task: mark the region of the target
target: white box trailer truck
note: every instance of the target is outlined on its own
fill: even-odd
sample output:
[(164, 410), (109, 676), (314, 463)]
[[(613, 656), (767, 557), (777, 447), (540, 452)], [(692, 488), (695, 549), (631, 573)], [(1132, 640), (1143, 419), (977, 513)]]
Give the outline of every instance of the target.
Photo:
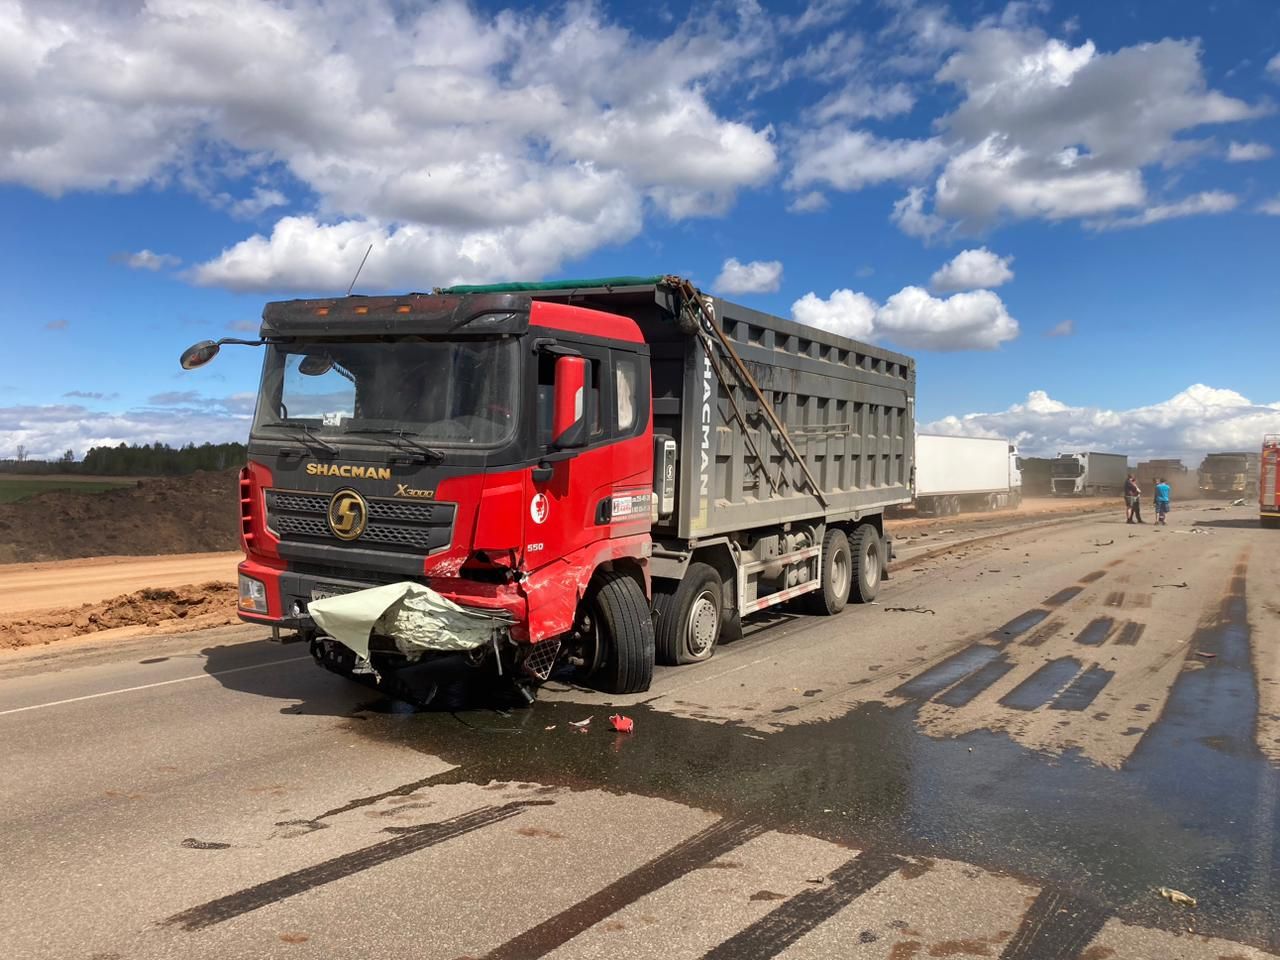
[(915, 457), (915, 500), (917, 512), (924, 515), (945, 516), (967, 511), (1000, 509), (1018, 505), (1021, 500), (1021, 479), (1015, 447), (1004, 439), (917, 434)]
[(1052, 492), (1054, 496), (1122, 495), (1128, 472), (1128, 459), (1126, 455), (1095, 452), (1077, 452), (1073, 453), (1060, 453), (1053, 463), (1051, 470)]

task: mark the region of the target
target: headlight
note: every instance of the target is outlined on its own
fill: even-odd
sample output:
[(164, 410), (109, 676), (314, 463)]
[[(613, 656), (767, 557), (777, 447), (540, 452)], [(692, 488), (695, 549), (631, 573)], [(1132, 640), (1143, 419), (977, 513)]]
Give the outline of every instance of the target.
[(241, 574), (239, 578), (239, 609), (257, 613), (266, 614), (268, 609), (265, 585), (260, 581)]

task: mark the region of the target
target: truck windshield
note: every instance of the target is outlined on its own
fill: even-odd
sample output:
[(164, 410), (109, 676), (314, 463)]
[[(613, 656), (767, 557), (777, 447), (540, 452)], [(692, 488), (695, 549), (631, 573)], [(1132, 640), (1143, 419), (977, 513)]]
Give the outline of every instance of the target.
[(350, 341), (318, 341), (268, 344), (253, 433), (270, 437), (301, 433), (329, 441), (348, 436), (367, 438), (386, 430), (413, 436), (434, 447), (494, 447), (508, 440), (514, 432), (517, 390), (517, 347), (514, 339), (444, 342), (416, 338)]
[(1052, 463), (1052, 476), (1066, 478), (1076, 478), (1080, 476), (1082, 472), (1082, 467), (1079, 461), (1073, 458), (1056, 460)]

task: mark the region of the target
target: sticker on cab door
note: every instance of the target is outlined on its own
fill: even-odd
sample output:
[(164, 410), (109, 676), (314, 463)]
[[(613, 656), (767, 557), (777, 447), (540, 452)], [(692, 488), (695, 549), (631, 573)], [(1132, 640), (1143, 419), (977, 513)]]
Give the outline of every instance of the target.
[(550, 504), (549, 499), (544, 493), (538, 493), (531, 499), (530, 506), (530, 514), (532, 521), (536, 524), (543, 524), (548, 518), (550, 510)]

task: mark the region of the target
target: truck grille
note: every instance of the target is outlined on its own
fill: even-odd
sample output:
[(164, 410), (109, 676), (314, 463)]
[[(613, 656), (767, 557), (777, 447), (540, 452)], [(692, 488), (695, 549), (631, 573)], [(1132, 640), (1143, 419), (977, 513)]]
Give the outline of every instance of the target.
[[(448, 548), (451, 538), (456, 505), (448, 503), (414, 503), (388, 498), (367, 498), (368, 521), (361, 536), (349, 544), (356, 547), (423, 554), (430, 554)], [(267, 490), (266, 495), (267, 525), (281, 540), (332, 544), (345, 543), (332, 535), (327, 518), (330, 496), (325, 494), (289, 491)]]

